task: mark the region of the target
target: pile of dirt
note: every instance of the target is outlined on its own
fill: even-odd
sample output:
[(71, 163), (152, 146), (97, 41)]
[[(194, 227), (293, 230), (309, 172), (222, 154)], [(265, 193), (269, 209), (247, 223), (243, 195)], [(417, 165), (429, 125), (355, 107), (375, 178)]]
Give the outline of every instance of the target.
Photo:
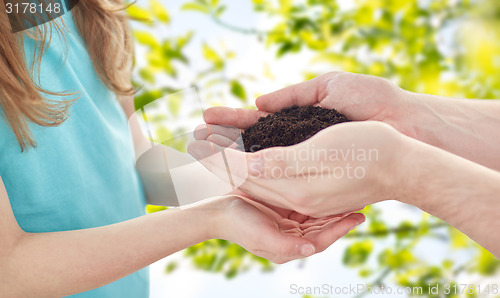
[(291, 106), (273, 114), (265, 117), (261, 117), (256, 123), (246, 129), (242, 135), (245, 152), (255, 152), (267, 148), (279, 146), (290, 146), (301, 142), (311, 137), (318, 132), (323, 129), (336, 124), (351, 121), (344, 115), (333, 109), (329, 109), (313, 106), (297, 107), (299, 106)]

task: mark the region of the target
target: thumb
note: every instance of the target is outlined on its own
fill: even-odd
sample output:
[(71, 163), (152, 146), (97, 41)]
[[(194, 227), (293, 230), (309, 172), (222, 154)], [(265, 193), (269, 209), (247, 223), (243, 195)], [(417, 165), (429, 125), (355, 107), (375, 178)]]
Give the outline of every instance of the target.
[(267, 243), (266, 247), (262, 249), (265, 250), (272, 256), (276, 263), (282, 263), (301, 258), (305, 258), (315, 254), (316, 248), (312, 241), (298, 236), (285, 235), (278, 231), (279, 236), (274, 234), (271, 239), (263, 239), (262, 243)]

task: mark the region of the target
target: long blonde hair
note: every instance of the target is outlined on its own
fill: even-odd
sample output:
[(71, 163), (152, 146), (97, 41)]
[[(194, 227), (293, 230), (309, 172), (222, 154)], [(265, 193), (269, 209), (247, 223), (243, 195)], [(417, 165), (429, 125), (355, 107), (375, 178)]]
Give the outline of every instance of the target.
[[(12, 33), (7, 13), (0, 12), (0, 104), (5, 118), (13, 131), (22, 150), (28, 147), (36, 147), (36, 142), (28, 125), (28, 121), (41, 126), (58, 126), (67, 119), (71, 100), (49, 100), (42, 94), (47, 94), (65, 96), (78, 93), (56, 93), (49, 90), (44, 90), (37, 82), (37, 76), (32, 74), (36, 65), (40, 65), (43, 53), (49, 43), (54, 27), (59, 31), (63, 30), (64, 24), (57, 26), (57, 20), (51, 22), (20, 33)], [(133, 45), (127, 17), (123, 10), (124, 6), (121, 0), (82, 0), (72, 10), (73, 18), (77, 28), (85, 43), (97, 73), (106, 86), (119, 95), (133, 94), (130, 78), (132, 65)], [(38, 41), (32, 65), (27, 65), (23, 44), (23, 33)], [(4, 0), (0, 0), (0, 7), (4, 7)], [(75, 92), (79, 90), (67, 90)]]

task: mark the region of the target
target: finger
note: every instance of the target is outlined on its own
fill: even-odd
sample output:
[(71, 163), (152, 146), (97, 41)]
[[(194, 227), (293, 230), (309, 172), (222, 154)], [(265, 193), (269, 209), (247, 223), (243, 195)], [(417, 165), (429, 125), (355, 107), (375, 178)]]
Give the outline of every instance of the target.
[(277, 223), (280, 229), (284, 234), (296, 236), (303, 236), (302, 230), (299, 226), (301, 225), (296, 221), (289, 219), (290, 214), (295, 213), (295, 212), (285, 209), (270, 205), (264, 202), (256, 200), (246, 196), (245, 193), (242, 193), (237, 190), (232, 192), (233, 195), (238, 197), (246, 202), (256, 208), (265, 215), (269, 217), (275, 222)]
[[(276, 147), (253, 153), (247, 153), (247, 160), (248, 178), (243, 186), (245, 192), (253, 195), (259, 198), (270, 198), (264, 195), (265, 190), (272, 190), (274, 197), (290, 204), (294, 198), (298, 198), (304, 196), (313, 197), (317, 195), (322, 196), (325, 189), (331, 182), (329, 177), (320, 173), (312, 173), (313, 177), (309, 175), (308, 171), (322, 168), (318, 166), (313, 167), (307, 162), (293, 160), (295, 153), (291, 147)], [(291, 209), (289, 205), (287, 209)], [(306, 165), (303, 168), (302, 164)]]
[[(264, 179), (260, 179), (252, 174), (259, 170), (254, 168), (255, 164), (250, 161), (260, 154), (253, 153), (251, 154), (228, 148), (224, 148), (208, 141), (201, 140), (188, 144), (188, 152), (200, 162), (204, 167), (223, 180), (235, 187), (238, 187), (246, 193), (259, 200), (264, 201), (281, 208), (287, 207), (287, 199), (280, 193), (276, 191), (275, 186)], [(270, 185), (264, 186), (265, 183)]]
[[(317, 134), (307, 141), (302, 143), (287, 147), (277, 147), (265, 149), (248, 155), (248, 162), (247, 167), (250, 171), (248, 181), (245, 185), (246, 190), (261, 197), (259, 193), (262, 188), (271, 189), (282, 197), (293, 199), (297, 199), (309, 197), (323, 197), (326, 191), (336, 184), (342, 186), (345, 176), (337, 170), (344, 170), (336, 165), (343, 165), (343, 161), (338, 161), (334, 155), (330, 156), (331, 152), (328, 148), (335, 148), (336, 144), (340, 143), (342, 149), (353, 144), (346, 145), (336, 139), (345, 135), (347, 125), (358, 126), (356, 122), (352, 124), (341, 124), (328, 128)], [(319, 211), (321, 206), (315, 206), (322, 202), (314, 199), (307, 209)], [(319, 213), (309, 214), (304, 209), (296, 210), (307, 215), (325, 216), (330, 214)], [(341, 212), (351, 210), (341, 208), (337, 211)], [(318, 147), (310, 146), (315, 143)]]
[(260, 202), (265, 202), (273, 206), (278, 207), (282, 209), (290, 209), (290, 204), (288, 199), (278, 192), (273, 188), (269, 188), (260, 186), (258, 181), (253, 181), (249, 178), (238, 188), (246, 194)]
[(295, 224), (294, 227), (299, 227), (299, 223), (288, 219), (291, 213), (295, 213), (290, 208), (288, 201), (273, 189), (261, 188), (257, 187), (258, 191), (258, 195), (246, 189), (247, 184), (250, 184), (248, 178), (239, 188), (234, 190), (231, 194), (239, 197), (245, 200), (253, 205), (258, 204), (270, 209), (278, 215), (282, 219), (286, 219)]
[[(281, 232), (287, 235), (291, 235), (301, 237), (305, 236), (304, 235), (303, 231), (298, 227), (296, 226), (298, 225), (295, 221), (295, 224), (289, 224), (289, 227), (285, 228), (284, 226), (280, 225)], [(288, 220), (291, 222), (293, 221)]]
[(209, 170), (221, 178), (225, 176), (228, 171), (230, 171), (232, 175), (241, 179), (246, 179), (248, 176), (246, 153), (236, 150), (222, 147), (212, 142), (205, 140), (201, 140), (190, 143), (188, 146), (188, 153), (194, 157)]
[(309, 216), (293, 211), (289, 216), (289, 219), (295, 221), (300, 224), (302, 224), (308, 220)]
[(323, 218), (313, 218), (308, 220), (300, 225), (300, 227), (304, 233), (305, 234), (312, 231), (317, 230), (323, 229), (326, 225), (337, 222), (341, 221), (344, 218), (348, 216), (353, 213), (347, 213), (339, 215), (325, 217)]
[(196, 127), (194, 133), (194, 138), (197, 140), (207, 140), (209, 136), (215, 134), (219, 135), (224, 136), (231, 140), (236, 141), (241, 138), (241, 130), (235, 127), (230, 126), (214, 125), (201, 124)]
[[(248, 202), (254, 205), (257, 204), (261, 205), (271, 210), (280, 216), (280, 218), (289, 219), (290, 219), (291, 215), (295, 213), (297, 213), (296, 212), (289, 209), (290, 208), (282, 207), (278, 206), (270, 204), (270, 203), (263, 200), (257, 200), (256, 198), (252, 197), (246, 197), (244, 192), (239, 194), (239, 195), (247, 200), (251, 201), (253, 202)], [(237, 195), (236, 191), (235, 194)]]
[[(289, 206), (281, 203), (281, 202), (274, 200), (272, 201), (272, 205), (270, 200), (269, 199), (267, 203), (264, 199), (261, 199), (249, 193), (243, 191), (243, 187), (234, 190), (230, 193), (228, 194), (232, 195), (237, 196), (245, 200), (250, 200), (258, 202), (258, 203), (268, 207), (268, 208), (272, 209), (281, 216), (286, 218), (293, 211), (289, 210)], [(271, 193), (264, 197), (271, 197), (277, 195), (274, 193), (269, 192)]]
[(336, 214), (334, 214), (322, 217), (309, 217), (307, 220), (303, 222), (301, 227), (305, 229), (306, 228), (310, 226), (316, 225), (334, 220), (338, 221), (345, 217), (349, 216), (350, 215), (355, 212), (362, 210), (360, 209), (352, 211)]
[[(271, 218), (276, 222), (280, 222), (280, 221), (285, 218), (275, 209), (281, 210), (283, 209), (275, 208), (270, 208), (268, 204), (265, 204), (262, 202), (255, 200), (244, 195), (238, 195), (234, 194), (249, 204), (253, 206), (259, 210), (261, 212)], [(298, 224), (294, 226), (298, 229)], [(289, 228), (289, 226), (286, 227)]]
[(324, 76), (320, 76), (308, 81), (302, 82), (262, 96), (256, 99), (256, 106), (260, 110), (272, 113), (279, 111), (284, 108), (294, 105), (303, 106), (313, 105), (321, 101), (327, 94), (321, 89), (326, 89), (326, 86), (323, 86), (324, 82)]
[(223, 179), (227, 179), (227, 173), (230, 172), (232, 178), (245, 181), (249, 176), (249, 170), (247, 166), (247, 159), (250, 154), (232, 149), (222, 147), (212, 142), (204, 140), (200, 140), (190, 143), (188, 146), (188, 153), (194, 157), (209, 170), (216, 175)]
[(245, 129), (259, 120), (259, 118), (264, 117), (268, 115), (268, 113), (261, 111), (246, 109), (238, 109), (226, 107), (213, 107), (206, 110), (203, 115), (205, 122), (208, 124), (227, 125), (243, 129)]
[[(252, 225), (249, 229), (237, 234), (242, 241), (241, 245), (250, 252), (278, 263), (283, 263), (290, 260), (305, 257), (314, 253), (315, 249), (310, 240), (302, 238), (300, 232), (296, 235), (285, 234), (281, 228), (274, 220), (267, 218), (266, 212), (262, 213), (259, 205), (255, 206), (254, 204), (248, 205), (248, 201), (246, 202), (239, 200), (234, 203), (242, 203), (247, 208), (244, 213), (239, 215), (244, 217), (248, 214), (256, 213), (257, 217), (251, 215), (249, 218)], [(239, 218), (235, 220), (245, 220), (245, 218)]]
[(230, 148), (236, 150), (243, 151), (244, 149), (242, 142), (242, 139), (236, 140), (236, 141), (229, 138), (224, 135), (214, 134), (212, 134), (208, 136), (206, 140), (211, 142), (221, 147), (226, 148)]
[(313, 231), (304, 235), (304, 237), (314, 243), (317, 252), (321, 252), (323, 251), (335, 242), (364, 221), (365, 219), (364, 215), (360, 213), (354, 213), (338, 222), (330, 224), (324, 227), (324, 229), (317, 231)]
[(293, 259), (288, 259), (280, 256), (274, 253), (269, 252), (260, 250), (249, 251), (257, 256), (261, 257), (270, 261), (276, 264), (283, 264), (288, 262), (292, 260)]
[(264, 233), (259, 241), (261, 245), (259, 249), (268, 253), (274, 255), (273, 260), (281, 260), (280, 263), (288, 262), (288, 261), (307, 257), (313, 255), (317, 251), (312, 241), (298, 236), (286, 235), (276, 229), (276, 233)]
[[(219, 146), (212, 142), (200, 140), (193, 142), (188, 145), (188, 153), (194, 157), (207, 169), (221, 179), (236, 188), (243, 186), (249, 177), (247, 167), (247, 153), (232, 149)], [(259, 195), (257, 198), (261, 198)]]
[[(242, 178), (253, 178), (253, 180), (267, 180), (260, 178), (277, 179), (284, 178), (280, 171), (275, 171), (275, 169), (281, 170), (281, 168), (286, 169), (290, 162), (282, 157), (287, 155), (283, 151), (288, 150), (282, 147), (278, 147), (270, 149), (266, 149), (255, 153), (248, 153), (222, 147), (215, 143), (205, 140), (199, 140), (188, 144), (188, 153), (198, 160), (209, 170), (216, 174), (221, 172), (226, 173), (229, 162), (232, 165), (231, 170), (232, 174)], [(222, 162), (217, 158), (209, 158), (220, 153), (224, 153), (227, 163)], [(295, 178), (286, 176), (285, 178)]]

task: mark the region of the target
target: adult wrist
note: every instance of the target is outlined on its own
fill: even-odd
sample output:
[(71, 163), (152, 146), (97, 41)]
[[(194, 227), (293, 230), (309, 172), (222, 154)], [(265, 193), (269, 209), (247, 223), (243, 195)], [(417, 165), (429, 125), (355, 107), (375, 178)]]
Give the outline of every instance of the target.
[(413, 205), (446, 221), (450, 217), (462, 212), (463, 207), (470, 203), (470, 198), (485, 196), (484, 192), (488, 192), (496, 188), (488, 184), (487, 177), (493, 177), (500, 176), (498, 173), (465, 159), (443, 150), (407, 137), (403, 151), (402, 168), (406, 173), (402, 179), (401, 192), (397, 199), (402, 202)]
[(407, 135), (422, 142), (441, 148), (445, 146), (441, 131), (443, 127), (448, 127), (449, 123), (444, 120), (446, 115), (443, 115), (443, 112), (447, 111), (450, 100), (428, 94), (416, 93), (404, 90), (405, 96), (408, 103), (406, 114), (406, 125), (408, 133), (402, 132)]
[(435, 184), (447, 185), (444, 181), (439, 181), (442, 179), (449, 179), (448, 176), (443, 177), (445, 170), (440, 167), (441, 161), (440, 152), (436, 152), (438, 149), (409, 137), (404, 137), (403, 144), (400, 149), (402, 153), (397, 167), (400, 171), (396, 174), (400, 177), (396, 192), (396, 200), (408, 204), (416, 206), (423, 210), (426, 209), (429, 204), (433, 202), (436, 188)]

